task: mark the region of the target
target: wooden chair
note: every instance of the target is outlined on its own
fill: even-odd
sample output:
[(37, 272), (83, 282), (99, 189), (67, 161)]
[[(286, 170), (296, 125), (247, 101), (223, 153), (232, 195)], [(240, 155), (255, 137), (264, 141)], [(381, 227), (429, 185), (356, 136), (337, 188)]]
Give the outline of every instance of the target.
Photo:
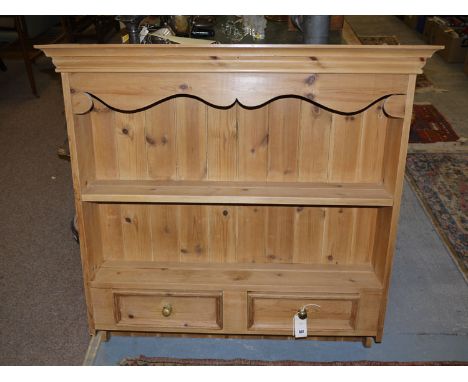
[[(33, 48), (33, 44), (42, 43), (42, 42), (54, 44), (63, 40), (65, 36), (62, 29), (59, 24), (52, 28), (53, 21), (44, 23), (38, 27), (33, 25), (33, 31), (28, 31), (28, 23), (32, 20), (27, 20), (26, 16), (0, 16), (1, 23), (0, 28), (0, 34), (3, 34), (5, 41), (0, 50), (0, 58), (21, 59), (24, 61), (32, 93), (38, 97), (38, 93), (36, 85), (32, 66), (35, 61), (42, 53), (41, 51)], [(0, 69), (6, 72), (7, 68), (3, 61), (0, 64)], [(39, 18), (40, 16), (34, 16)]]

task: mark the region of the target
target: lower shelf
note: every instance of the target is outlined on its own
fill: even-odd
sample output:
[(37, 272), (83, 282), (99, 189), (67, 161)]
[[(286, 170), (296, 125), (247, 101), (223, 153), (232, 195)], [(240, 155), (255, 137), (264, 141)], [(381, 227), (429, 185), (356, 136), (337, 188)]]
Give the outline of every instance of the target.
[(90, 286), (97, 288), (127, 288), (150, 289), (160, 287), (175, 289), (199, 288), (213, 290), (227, 288), (232, 289), (269, 290), (273, 287), (277, 289), (299, 291), (297, 290), (352, 291), (358, 291), (364, 288), (370, 290), (381, 290), (382, 286), (370, 265), (339, 265), (264, 264), (259, 265), (245, 264), (190, 264), (162, 263), (130, 261), (105, 261), (99, 269)]
[(292, 336), (292, 319), (301, 307), (314, 304), (319, 306), (314, 308), (309, 307), (307, 321), (309, 336), (376, 336), (383, 288), (369, 266), (332, 267), (328, 266), (264, 265), (257, 267), (250, 265), (211, 265), (160, 264), (137, 262), (132, 263), (109, 261), (100, 268), (91, 284), (91, 293), (95, 328), (101, 330), (216, 334), (235, 335), (259, 335)]

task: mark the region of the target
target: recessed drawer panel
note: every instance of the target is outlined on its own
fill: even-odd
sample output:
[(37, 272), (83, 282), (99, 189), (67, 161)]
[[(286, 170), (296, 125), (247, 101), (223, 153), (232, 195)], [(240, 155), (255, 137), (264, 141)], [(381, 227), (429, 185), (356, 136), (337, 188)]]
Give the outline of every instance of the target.
[(314, 295), (292, 294), (264, 293), (248, 292), (248, 328), (250, 331), (273, 332), (278, 332), (292, 334), (293, 328), (293, 318), (300, 308), (307, 304), (315, 304), (320, 306), (320, 308), (312, 307), (307, 307), (308, 317), (308, 330), (310, 333), (327, 331), (351, 331), (355, 329), (355, 322), (359, 299), (359, 294), (338, 294)]
[(114, 293), (114, 306), (115, 320), (118, 326), (146, 326), (150, 328), (189, 328), (222, 329), (222, 292), (153, 292), (149, 293), (137, 292), (123, 292), (121, 293)]

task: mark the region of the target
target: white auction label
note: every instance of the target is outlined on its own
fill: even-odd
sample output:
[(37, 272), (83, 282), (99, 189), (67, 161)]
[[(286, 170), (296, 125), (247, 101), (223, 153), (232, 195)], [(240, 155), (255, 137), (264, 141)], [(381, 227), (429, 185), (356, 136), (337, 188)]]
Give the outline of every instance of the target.
[(307, 318), (302, 319), (298, 317), (298, 314), (295, 314), (293, 322), (294, 322), (294, 334), (295, 338), (303, 338), (307, 337)]

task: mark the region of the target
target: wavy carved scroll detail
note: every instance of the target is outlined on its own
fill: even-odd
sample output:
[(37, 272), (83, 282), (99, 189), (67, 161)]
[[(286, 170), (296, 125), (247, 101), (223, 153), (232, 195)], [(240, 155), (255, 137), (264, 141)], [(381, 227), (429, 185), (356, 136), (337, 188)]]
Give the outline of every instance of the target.
[(303, 96), (292, 94), (279, 95), (257, 105), (249, 106), (245, 105), (236, 98), (232, 104), (228, 105), (220, 105), (214, 104), (198, 96), (187, 94), (176, 94), (159, 100), (137, 109), (127, 110), (117, 108), (96, 96), (90, 93), (79, 93), (72, 97), (73, 108), (74, 114), (83, 114), (92, 109), (94, 99), (98, 101), (110, 109), (122, 113), (134, 113), (147, 110), (171, 99), (178, 98), (190, 98), (195, 99), (209, 106), (217, 109), (226, 110), (235, 106), (236, 104), (245, 109), (251, 110), (261, 108), (279, 99), (298, 99), (309, 103), (323, 110), (340, 115), (349, 116), (360, 114), (379, 102), (384, 101), (384, 103), (388, 100), (397, 97), (395, 101), (392, 100), (389, 104), (388, 111), (384, 108), (385, 113), (394, 118), (401, 118), (399, 108), (401, 98), (404, 106), (405, 94), (391, 94), (380, 97), (374, 100), (364, 107), (360, 109), (348, 112), (333, 109)]

